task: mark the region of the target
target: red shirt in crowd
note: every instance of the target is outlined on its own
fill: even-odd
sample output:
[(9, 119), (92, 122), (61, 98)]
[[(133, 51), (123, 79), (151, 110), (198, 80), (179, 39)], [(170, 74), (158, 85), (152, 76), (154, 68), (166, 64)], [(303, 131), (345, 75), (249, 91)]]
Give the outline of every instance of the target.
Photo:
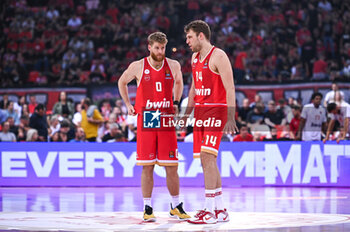
[(243, 59), (247, 57), (247, 53), (245, 52), (239, 52), (235, 60), (234, 68), (244, 70), (245, 68), (244, 69)]
[(314, 75), (316, 73), (326, 73), (327, 71), (327, 66), (328, 66), (327, 62), (326, 62), (322, 60), (318, 60), (314, 62), (313, 71)]
[(296, 118), (295, 116), (291, 121), (289, 127), (290, 125), (290, 131), (295, 135), (297, 135), (297, 132), (299, 127), (300, 121), (300, 117)]
[(235, 142), (252, 142), (253, 140), (253, 136), (251, 134), (247, 134), (245, 138), (242, 137), (241, 134), (239, 134), (235, 136), (233, 140)]
[(311, 34), (309, 30), (305, 28), (303, 28), (299, 30), (296, 33), (297, 41), (299, 44), (299, 46), (301, 46), (306, 42), (306, 38), (307, 36), (311, 36)]

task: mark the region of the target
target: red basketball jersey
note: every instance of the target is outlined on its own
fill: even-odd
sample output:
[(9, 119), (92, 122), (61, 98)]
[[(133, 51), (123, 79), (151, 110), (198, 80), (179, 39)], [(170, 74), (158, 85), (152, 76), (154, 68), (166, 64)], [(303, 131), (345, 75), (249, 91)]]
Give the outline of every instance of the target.
[(192, 68), (193, 80), (195, 84), (195, 95), (194, 99), (196, 104), (213, 105), (217, 104), (221, 105), (226, 104), (226, 91), (222, 82), (221, 76), (217, 73), (213, 72), (209, 67), (209, 62), (212, 54), (215, 49), (214, 46), (203, 60), (202, 63), (199, 58), (199, 52), (192, 63)]
[(163, 113), (173, 113), (173, 103), (172, 98), (173, 92), (174, 78), (168, 63), (167, 58), (164, 59), (162, 67), (158, 70), (152, 67), (149, 63), (147, 58), (144, 58), (141, 80), (137, 89), (135, 106), (134, 108), (137, 113), (141, 113), (146, 110), (155, 110), (159, 109)]

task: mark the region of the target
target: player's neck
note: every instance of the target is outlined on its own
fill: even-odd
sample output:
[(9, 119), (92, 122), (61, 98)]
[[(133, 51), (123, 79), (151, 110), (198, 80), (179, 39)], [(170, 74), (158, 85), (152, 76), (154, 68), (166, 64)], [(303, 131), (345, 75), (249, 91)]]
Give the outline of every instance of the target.
[(214, 46), (209, 43), (204, 43), (201, 50), (198, 52), (200, 53), (199, 57), (201, 61), (207, 56), (211, 49), (212, 49), (212, 47)]
[(152, 58), (150, 55), (148, 58), (148, 60), (150, 64), (153, 68), (158, 70), (159, 69), (162, 67), (164, 60), (160, 61), (160, 62), (153, 59)]

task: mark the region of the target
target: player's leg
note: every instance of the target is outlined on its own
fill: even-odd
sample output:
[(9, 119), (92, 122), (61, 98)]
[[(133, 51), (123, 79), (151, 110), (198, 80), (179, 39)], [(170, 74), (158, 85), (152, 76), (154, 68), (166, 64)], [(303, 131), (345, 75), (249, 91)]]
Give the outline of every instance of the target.
[(153, 189), (153, 176), (154, 166), (156, 162), (156, 136), (155, 132), (149, 130), (143, 129), (142, 116), (138, 116), (137, 139), (137, 165), (143, 166), (141, 177), (141, 186), (144, 203), (144, 213), (143, 220), (148, 222), (157, 221), (153, 213), (152, 202), (151, 198)]
[(183, 209), (183, 203), (179, 201), (179, 176), (177, 171), (178, 169), (178, 161), (177, 140), (176, 135), (175, 128), (169, 128), (166, 130), (160, 130), (158, 133), (158, 154), (157, 161), (159, 165), (164, 166), (166, 171), (166, 175), (167, 187), (171, 196), (170, 211), (169, 213), (171, 217), (175, 217), (182, 220), (190, 218)]
[(218, 222), (225, 222), (229, 221), (229, 215), (225, 207), (224, 206), (222, 196), (222, 186), (221, 175), (219, 171), (218, 166), (216, 166), (217, 174), (217, 183), (215, 191), (215, 210), (214, 210), (216, 218), (217, 218)]
[(178, 196), (179, 194), (179, 178), (177, 170), (178, 170), (178, 166), (165, 166), (166, 173), (166, 177), (167, 187), (171, 196)]

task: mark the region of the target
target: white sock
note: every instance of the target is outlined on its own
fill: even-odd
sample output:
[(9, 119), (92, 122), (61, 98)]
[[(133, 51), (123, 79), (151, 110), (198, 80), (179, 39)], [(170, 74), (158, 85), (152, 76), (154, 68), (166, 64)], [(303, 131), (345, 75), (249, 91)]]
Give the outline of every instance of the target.
[(144, 207), (147, 205), (151, 207), (152, 207), (151, 202), (151, 198), (143, 198), (144, 203)]
[(205, 207), (208, 211), (213, 212), (214, 212), (215, 200), (215, 190), (211, 190), (205, 189)]
[(222, 195), (222, 188), (218, 188), (216, 189), (215, 190), (215, 199), (216, 209), (218, 210), (222, 210), (224, 209)]
[(171, 201), (173, 209), (174, 208), (179, 205), (180, 201), (179, 200), (179, 195), (175, 195), (177, 196), (172, 196), (172, 200)]

